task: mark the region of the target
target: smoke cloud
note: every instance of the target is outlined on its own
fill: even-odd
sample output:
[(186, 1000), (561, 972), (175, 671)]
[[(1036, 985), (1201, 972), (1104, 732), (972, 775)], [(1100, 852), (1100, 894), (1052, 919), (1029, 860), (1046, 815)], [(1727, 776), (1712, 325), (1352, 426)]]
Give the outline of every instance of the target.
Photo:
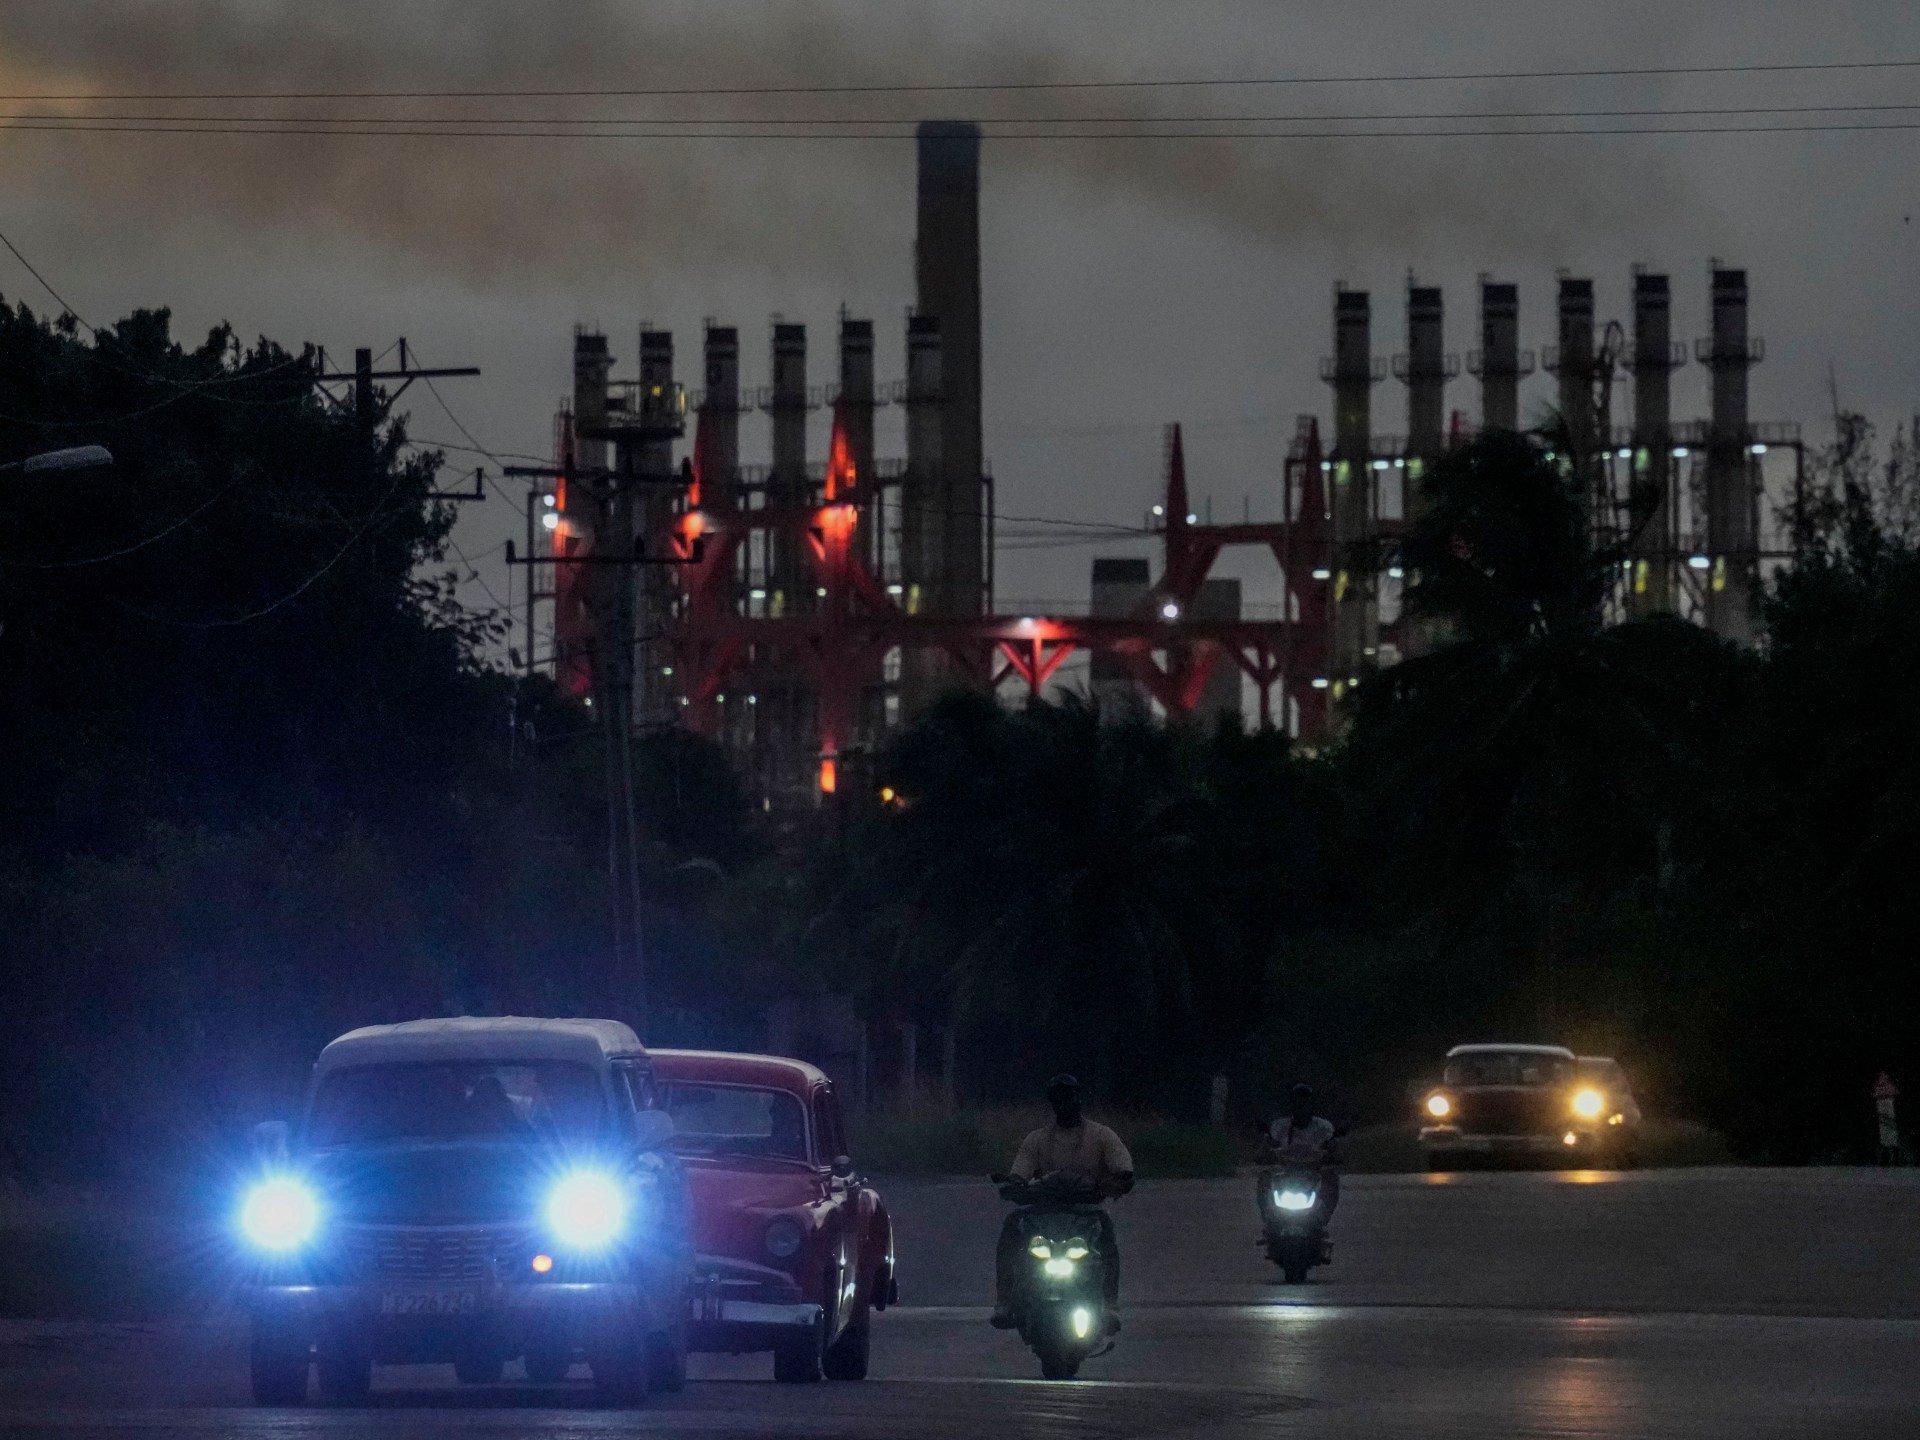
[[(644, 266), (837, 271), (879, 232), (894, 249), (910, 229), (911, 143), (832, 141), (81, 135), (15, 131), (0, 157), (0, 181), (13, 191), (58, 188), (129, 229), (205, 225), (221, 231), (330, 237), (477, 288), (599, 280)], [(1120, 78), (1094, 56), (1033, 35), (1034, 17), (944, 32), (936, 6), (893, 6), (879, 20), (820, 3), (657, 5), (605, 0), (532, 5), (491, 0), (331, 0), (324, 5), (277, 0), (12, 0), (0, 13), (0, 81), (9, 92), (123, 93), (822, 84)], [(1671, 190), (1657, 150), (1612, 151), (1604, 184), (1565, 166), (1567, 151), (1520, 139), (1466, 149), (1442, 140), (988, 142), (988, 176), (1028, 174), (1163, 206), (1281, 247), (1306, 241), (1408, 254), (1425, 238), (1498, 234), (1507, 252), (1550, 249), (1571, 230), (1651, 212)], [(662, 100), (322, 101), (95, 104), (114, 113), (354, 117), (593, 116), (922, 118), (928, 97), (739, 97)], [(951, 96), (938, 109), (990, 118), (1023, 114), (1195, 113), (1204, 92)], [(6, 103), (12, 114), (78, 114), (80, 105)], [(1255, 103), (1292, 110), (1323, 101), (1294, 97)]]

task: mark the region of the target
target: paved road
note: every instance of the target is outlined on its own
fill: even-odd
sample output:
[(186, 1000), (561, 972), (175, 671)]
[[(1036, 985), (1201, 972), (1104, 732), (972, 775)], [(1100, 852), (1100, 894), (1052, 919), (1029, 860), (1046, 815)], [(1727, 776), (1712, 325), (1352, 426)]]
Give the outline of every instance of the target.
[(1147, 1185), (1119, 1206), (1129, 1321), (1118, 1348), (1072, 1384), (1041, 1383), (1018, 1341), (983, 1325), (988, 1250), (999, 1207), (983, 1185), (895, 1185), (907, 1305), (878, 1321), (874, 1380), (863, 1385), (773, 1386), (764, 1359), (704, 1359), (687, 1394), (639, 1415), (596, 1412), (582, 1386), (455, 1389), (445, 1369), (385, 1370), (374, 1405), (363, 1411), (270, 1412), (245, 1409), (241, 1333), (230, 1316), (144, 1327), (10, 1323), (0, 1327), (0, 1433), (74, 1440), (129, 1436), (549, 1437), (641, 1433), (727, 1437), (1168, 1437), (1693, 1437), (1920, 1437), (1920, 1173), (1722, 1171), (1603, 1176), (1361, 1177), (1348, 1181), (1335, 1264), (1304, 1288), (1285, 1288), (1253, 1248), (1250, 1197), (1245, 1182)]

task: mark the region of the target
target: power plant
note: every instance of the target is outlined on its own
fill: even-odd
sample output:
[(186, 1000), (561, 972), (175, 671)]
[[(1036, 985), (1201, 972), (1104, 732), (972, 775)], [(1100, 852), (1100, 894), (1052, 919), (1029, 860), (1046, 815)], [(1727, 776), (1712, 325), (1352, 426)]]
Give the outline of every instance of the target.
[[(983, 440), (978, 127), (930, 121), (919, 129), (915, 301), (904, 322), (905, 375), (884, 383), (876, 377), (872, 320), (841, 314), (834, 381), (810, 382), (808, 327), (777, 317), (768, 336), (767, 384), (743, 385), (739, 330), (707, 322), (697, 388), (677, 378), (673, 334), (642, 329), (636, 378), (616, 381), (605, 335), (576, 333), (572, 404), (557, 418), (553, 478), (528, 498), (528, 549), (551, 567), (552, 648), (538, 663), (530, 612), (527, 655), (618, 727), (686, 726), (722, 742), (767, 808), (811, 802), (847, 783), (886, 735), (949, 688), (1020, 684), (1037, 695), (1076, 650), (1092, 652), (1089, 688), (1106, 710), (1240, 723), (1247, 690), (1257, 724), (1281, 726), (1311, 745), (1327, 734), (1348, 691), (1425, 643), (1405, 614), (1397, 540), (1421, 506), (1425, 472), (1479, 430), (1532, 430), (1575, 489), (1596, 545), (1620, 558), (1608, 605), (1615, 619), (1675, 612), (1739, 643), (1753, 640), (1753, 597), (1781, 543), (1771, 534), (1762, 496), (1799, 482), (1805, 458), (1797, 426), (1749, 420), (1747, 374), (1764, 349), (1749, 333), (1746, 273), (1713, 265), (1710, 332), (1692, 350), (1711, 378), (1705, 419), (1674, 420), (1670, 380), (1689, 352), (1674, 340), (1669, 276), (1633, 271), (1630, 327), (1600, 320), (1591, 278), (1561, 276), (1553, 332), (1537, 363), (1554, 378), (1554, 402), (1531, 419), (1522, 409), (1521, 383), (1534, 372), (1518, 286), (1481, 277), (1476, 345), (1462, 359), (1447, 350), (1443, 291), (1408, 279), (1403, 351), (1376, 354), (1370, 293), (1335, 285), (1327, 420), (1301, 415), (1285, 461), (1278, 520), (1215, 524), (1192, 509), (1181, 430), (1167, 427), (1164, 495), (1153, 511), (1159, 570), (1141, 556), (1095, 558), (1087, 614), (1003, 615), (994, 611), (994, 489)], [(1224, 552), (1249, 547), (1272, 556), (1284, 601), (1270, 619), (1244, 616), (1239, 581), (1211, 573)], [(1405, 433), (1374, 431), (1375, 388), (1391, 376), (1405, 387)], [(741, 464), (741, 420), (750, 410), (768, 417), (771, 463)], [(876, 410), (904, 406), (905, 455), (876, 456)], [(1447, 404), (1463, 368), (1478, 383), (1478, 420)], [(808, 457), (808, 415), (831, 412), (827, 455)], [(1631, 377), (1631, 421), (1618, 422), (1613, 399)]]

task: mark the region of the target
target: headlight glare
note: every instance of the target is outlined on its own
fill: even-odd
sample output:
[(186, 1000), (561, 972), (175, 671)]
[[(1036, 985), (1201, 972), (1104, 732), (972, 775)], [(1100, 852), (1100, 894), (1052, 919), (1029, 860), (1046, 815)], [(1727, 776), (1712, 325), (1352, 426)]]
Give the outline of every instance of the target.
[(311, 1189), (300, 1181), (289, 1177), (275, 1177), (257, 1183), (243, 1200), (239, 1220), (241, 1231), (254, 1246), (267, 1251), (286, 1252), (299, 1248), (312, 1238), (319, 1225), (319, 1204)]
[(766, 1250), (776, 1259), (789, 1259), (799, 1251), (805, 1237), (800, 1225), (793, 1219), (780, 1216), (769, 1223), (765, 1236)]
[(1068, 1242), (1066, 1253), (1067, 1259), (1076, 1261), (1085, 1259), (1089, 1253), (1088, 1247), (1082, 1239), (1075, 1237)]
[(1443, 1119), (1451, 1113), (1452, 1107), (1450, 1100), (1444, 1095), (1435, 1093), (1426, 1100), (1426, 1109), (1431, 1116), (1437, 1119)]
[(1052, 1252), (1050, 1243), (1045, 1237), (1040, 1237), (1032, 1240), (1029, 1246), (1030, 1254), (1040, 1259), (1047, 1259), (1051, 1257)]
[(555, 1237), (570, 1248), (595, 1249), (614, 1241), (623, 1230), (627, 1219), (627, 1203), (619, 1185), (610, 1176), (594, 1171), (579, 1171), (558, 1181), (550, 1192), (547, 1209), (548, 1225)]
[(1583, 1088), (1575, 1093), (1571, 1102), (1573, 1111), (1578, 1117), (1588, 1120), (1598, 1120), (1604, 1112), (1606, 1103), (1604, 1093), (1592, 1088)]
[(1283, 1210), (1295, 1212), (1308, 1210), (1312, 1208), (1317, 1198), (1317, 1192), (1294, 1189), (1285, 1189), (1275, 1192), (1276, 1205)]
[(1065, 1258), (1054, 1258), (1044, 1261), (1044, 1269), (1047, 1276), (1054, 1278), (1064, 1278), (1069, 1277), (1073, 1274), (1076, 1267), (1073, 1260)]

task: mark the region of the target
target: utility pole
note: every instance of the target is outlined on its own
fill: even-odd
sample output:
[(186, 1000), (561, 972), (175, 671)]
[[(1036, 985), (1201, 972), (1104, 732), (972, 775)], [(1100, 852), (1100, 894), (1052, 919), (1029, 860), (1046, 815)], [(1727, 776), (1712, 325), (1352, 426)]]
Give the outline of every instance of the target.
[[(506, 475), (564, 481), (570, 490), (594, 496), (596, 535), (621, 540), (621, 544), (598, 545), (588, 554), (565, 556), (518, 555), (511, 541), (506, 548), (507, 564), (529, 566), (529, 594), (537, 588), (531, 567), (561, 563), (608, 568), (608, 581), (588, 588), (594, 620), (592, 704), (600, 718), (605, 747), (610, 879), (614, 898), (613, 941), (615, 976), (626, 981), (626, 1002), (635, 1031), (647, 1038), (649, 1004), (642, 888), (640, 880), (638, 812), (631, 746), (635, 725), (636, 575), (652, 567), (698, 563), (704, 549), (704, 537), (696, 537), (686, 554), (649, 555), (634, 528), (634, 491), (640, 483), (681, 484), (680, 476), (636, 476), (629, 467), (581, 467), (569, 463), (553, 467), (506, 467)], [(650, 439), (679, 433), (679, 408), (662, 404), (658, 428), (647, 426)]]
[[(417, 379), (476, 377), (482, 373), (478, 367), (419, 368), (412, 365), (406, 338), (398, 340), (399, 364), (395, 369), (375, 370), (371, 348), (356, 348), (354, 369), (350, 372), (328, 372), (325, 349), (319, 350), (315, 382), (322, 385), (351, 381), (353, 388), (352, 410), (360, 440), (360, 459), (363, 481), (372, 479), (376, 432), (379, 422), (395, 400)], [(375, 381), (400, 381), (398, 387), (388, 396), (385, 409), (376, 405)], [(441, 498), (466, 498), (462, 496), (446, 496)]]

